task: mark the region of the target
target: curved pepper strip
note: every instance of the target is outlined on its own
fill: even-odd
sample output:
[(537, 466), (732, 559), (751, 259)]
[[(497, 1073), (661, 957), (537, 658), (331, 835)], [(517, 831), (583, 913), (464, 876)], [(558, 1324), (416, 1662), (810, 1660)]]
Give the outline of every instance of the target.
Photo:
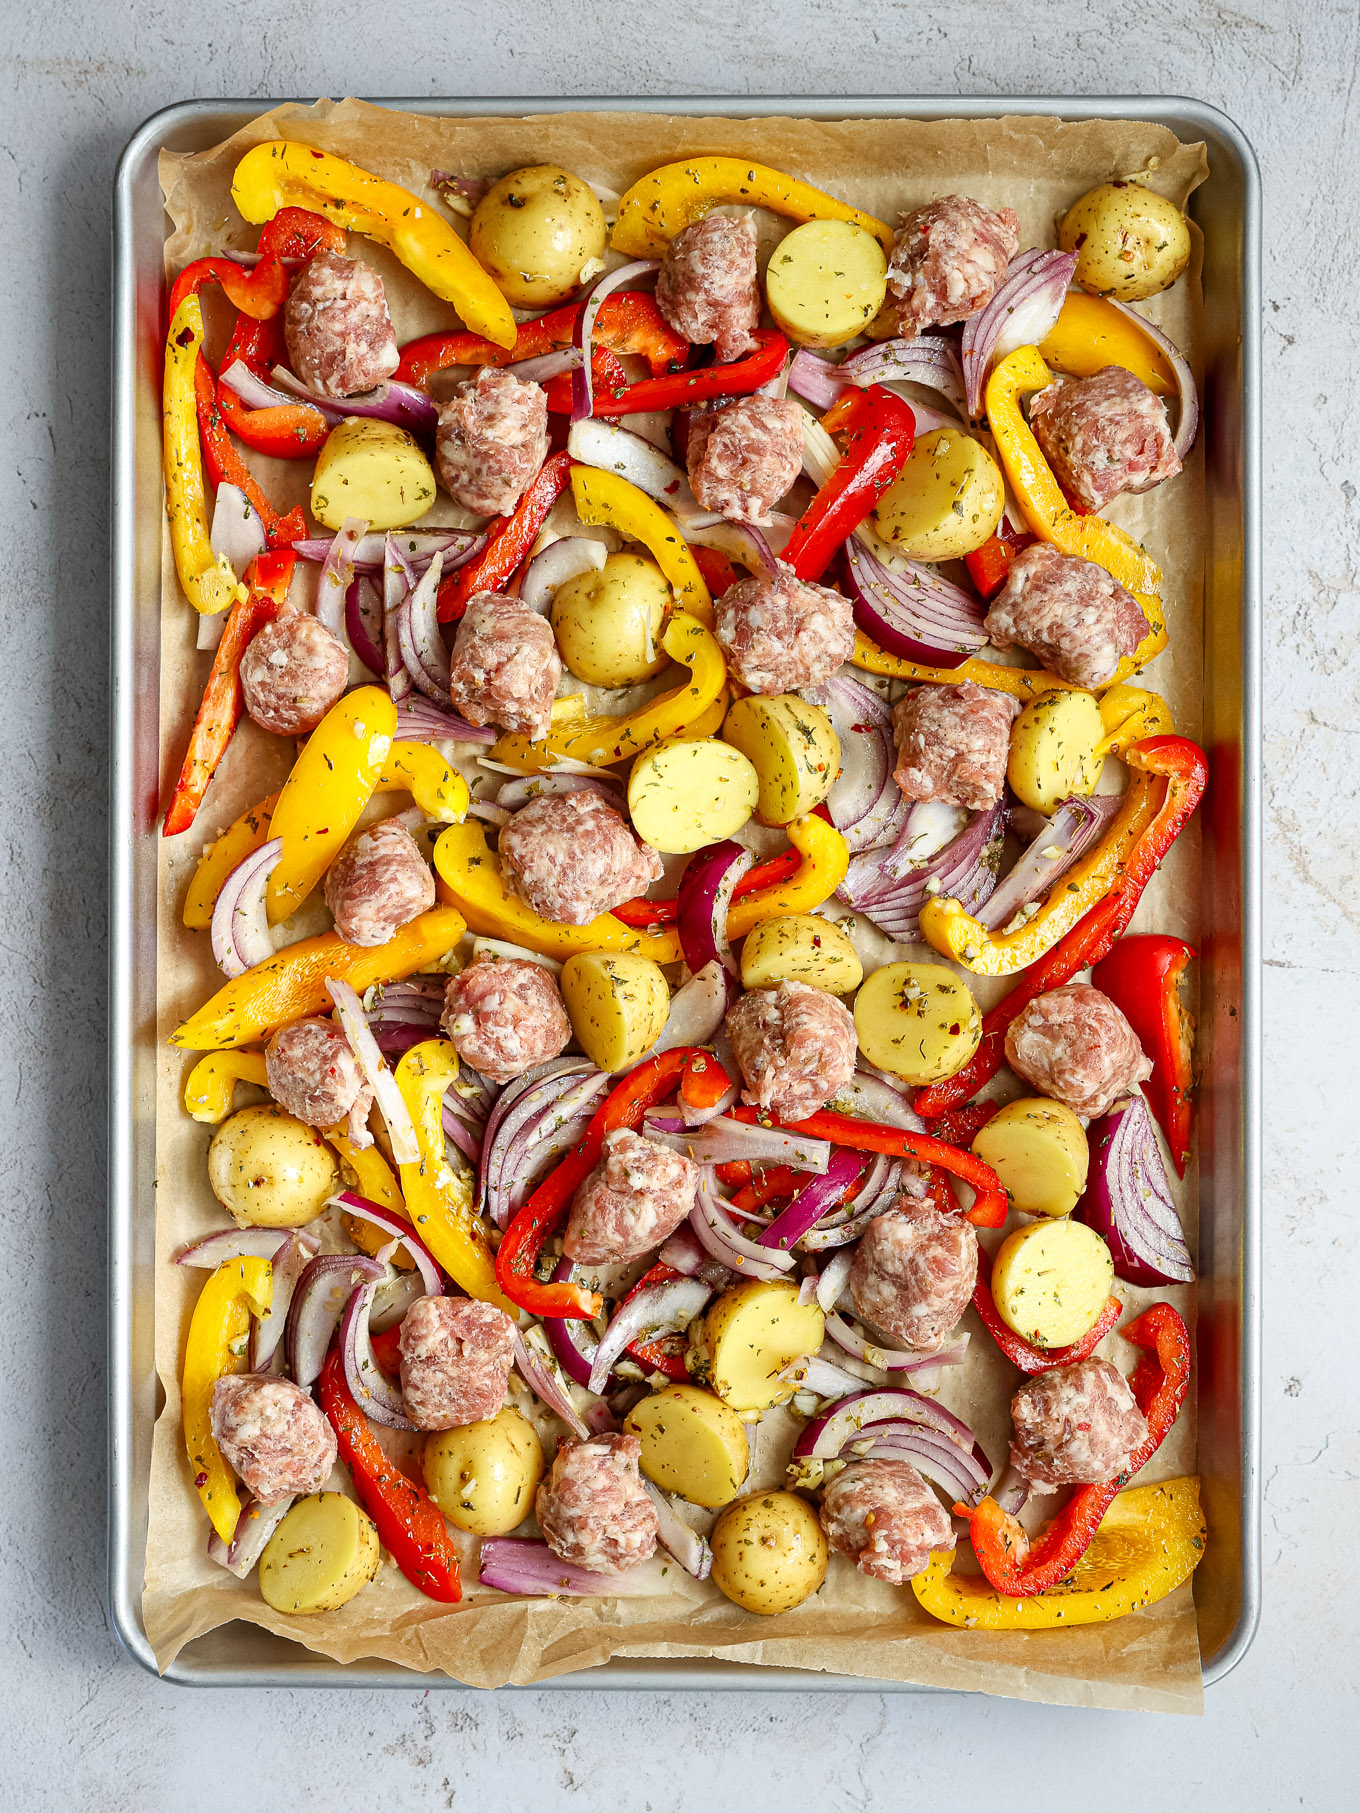
[[(330, 424), (321, 412), (304, 403), (252, 409), (226, 383), (215, 386), (215, 409), (223, 424), (249, 447), (269, 457), (285, 459), (301, 459), (317, 454), (330, 432)], [(224, 358), (223, 369), (229, 369), (229, 361)]]
[(207, 360), (200, 354), (195, 370), (195, 399), (207, 482), (214, 490), (224, 482), (236, 486), (246, 497), (260, 518), (268, 546), (272, 549), (290, 544), (306, 535), (305, 517), (300, 505), (281, 518), (237, 452), (227, 431), (228, 424), (221, 397), (234, 394), (224, 387), (220, 393)]
[(267, 913), (271, 926), (289, 917), (307, 899), (353, 831), (390, 756), (396, 729), (396, 708), (385, 688), (369, 685), (344, 695), (326, 714), (303, 746), (272, 813), (271, 836), (282, 839), (282, 850), (267, 886)]
[(272, 1295), (272, 1263), (264, 1258), (244, 1257), (223, 1262), (205, 1283), (194, 1309), (187, 1340), (181, 1386), (183, 1432), (194, 1484), (215, 1531), (223, 1541), (230, 1542), (242, 1510), (234, 1475), (224, 1458), (212, 1432), (210, 1414), (214, 1386), (219, 1378), (244, 1370), (244, 1347), (252, 1313), (262, 1317), (269, 1311)]
[(639, 180), (623, 196), (610, 242), (614, 250), (634, 258), (659, 256), (675, 236), (718, 205), (737, 204), (760, 207), (801, 222), (830, 219), (852, 222), (876, 238), (890, 258), (896, 241), (891, 227), (810, 185), (769, 167), (733, 157), (703, 156), (658, 167)]
[(770, 1125), (808, 1137), (823, 1139), (849, 1149), (909, 1159), (946, 1171), (974, 1189), (977, 1198), (964, 1217), (975, 1226), (993, 1228), (1004, 1225), (1007, 1211), (1007, 1195), (995, 1172), (972, 1154), (929, 1135), (915, 1133), (824, 1109), (798, 1122), (785, 1122), (751, 1106), (731, 1109), (730, 1118), (751, 1124)]
[[(786, 882), (798, 872), (805, 859), (800, 849), (789, 849), (749, 870), (737, 883), (733, 891), (733, 902), (748, 895)], [(678, 897), (654, 898), (638, 897), (613, 909), (614, 916), (631, 926), (652, 928), (676, 924), (678, 919)]]
[(1093, 969), (1092, 984), (1114, 1001), (1129, 1021), (1154, 1069), (1142, 1087), (1150, 1109), (1165, 1133), (1178, 1174), (1183, 1177), (1188, 1158), (1192, 1121), (1192, 1060), (1195, 1020), (1180, 1001), (1179, 980), (1199, 952), (1185, 941), (1165, 934), (1127, 936)]
[(1006, 582), (1011, 568), (1021, 552), (1034, 543), (1035, 538), (1027, 532), (1014, 532), (1003, 516), (996, 532), (985, 542), (964, 556), (964, 562), (973, 586), (982, 600), (988, 603)]
[[(376, 1144), (360, 1148), (349, 1138), (345, 1122), (323, 1130), (323, 1136), (341, 1159), (345, 1172), (353, 1176), (356, 1193), (409, 1223), (410, 1217), (395, 1176)], [(362, 1251), (372, 1256), (389, 1243), (390, 1236), (374, 1225), (346, 1212), (342, 1218), (347, 1235)], [(414, 1262), (400, 1245), (392, 1256), (392, 1263), (402, 1270), (414, 1270)]]
[(774, 917), (810, 913), (832, 896), (845, 878), (849, 864), (849, 852), (842, 834), (817, 812), (793, 820), (784, 829), (790, 843), (801, 856), (798, 868), (790, 877), (753, 892), (735, 896), (728, 914), (727, 931), (730, 940), (742, 938), (761, 922)]
[(251, 271), (228, 257), (209, 256), (195, 261), (183, 269), (173, 282), (167, 313), (172, 320), (185, 296), (199, 296), (205, 284), (218, 284), (234, 307), (252, 320), (267, 321), (277, 315), (287, 297), (287, 275), (277, 254), (267, 253)]
[(509, 305), (464, 242), (431, 204), (341, 158), (293, 141), (273, 140), (253, 147), (236, 165), (231, 194), (243, 218), (254, 223), (265, 223), (291, 202), (386, 246), (437, 297), (452, 304), (468, 327), (505, 348), (515, 345), (516, 327)]
[(339, 1454), (350, 1473), (358, 1498), (376, 1526), (380, 1540), (407, 1579), (425, 1595), (441, 1603), (458, 1603), (462, 1597), (458, 1552), (441, 1513), (422, 1487), (414, 1483), (389, 1459), (348, 1389), (341, 1353), (337, 1347), (328, 1354), (318, 1382), (319, 1404), (335, 1432)]
[(480, 1221), (471, 1207), (471, 1190), (465, 1178), (454, 1174), (447, 1161), (441, 1109), (446, 1092), (458, 1076), (459, 1058), (450, 1041), (435, 1038), (409, 1048), (393, 1073), (414, 1125), (421, 1156), (419, 1162), (400, 1165), (402, 1191), (409, 1219), (449, 1276), (469, 1294), (513, 1314), (514, 1308), (497, 1285), (495, 1264)]
[(681, 961), (681, 950), (675, 932), (655, 934), (628, 926), (606, 913), (579, 927), (541, 919), (506, 883), (498, 858), (488, 848), (485, 829), (479, 822), (469, 821), (444, 831), (435, 844), (433, 856), (441, 898), (457, 907), (474, 934), (506, 939), (560, 960), (583, 952), (604, 951), (626, 952), (648, 957), (661, 964)]
[(215, 903), (225, 881), (240, 863), (269, 839), (271, 815), (279, 794), (275, 793), (247, 809), (204, 851), (187, 891), (182, 917), (186, 929), (209, 930)]
[[(401, 360), (395, 378), (425, 389), (432, 375), (452, 367), (514, 364), (571, 346), (584, 301), (578, 301), (518, 325), (514, 347), (506, 348), (478, 335), (467, 333), (433, 333), (407, 343), (401, 350)], [(652, 296), (640, 291), (625, 290), (612, 292), (601, 304), (592, 331), (593, 344), (617, 353), (644, 357), (654, 378), (685, 365), (691, 346), (665, 322)]]
[[(779, 330), (756, 328), (752, 334), (758, 350), (739, 360), (637, 381), (621, 389), (596, 392), (592, 412), (595, 417), (619, 417), (627, 414), (685, 408), (703, 401), (749, 395), (780, 376), (788, 356), (788, 341)], [(549, 407), (552, 408), (552, 390), (564, 380), (558, 378), (549, 385)]]
[(544, 1245), (566, 1218), (574, 1192), (599, 1161), (605, 1135), (620, 1128), (637, 1129), (647, 1108), (663, 1101), (682, 1086), (691, 1064), (702, 1059), (706, 1075), (710, 1066), (721, 1071), (712, 1053), (701, 1048), (679, 1047), (641, 1063), (618, 1083), (597, 1110), (578, 1145), (544, 1179), (511, 1220), (497, 1253), (495, 1273), (512, 1302), (538, 1316), (593, 1319), (603, 1308), (602, 1296), (571, 1280), (545, 1284), (534, 1275)]
[(1088, 1550), (1067, 1578), (1043, 1593), (1017, 1599), (995, 1591), (983, 1576), (952, 1573), (953, 1553), (934, 1555), (927, 1569), (910, 1581), (917, 1600), (930, 1615), (958, 1628), (988, 1630), (1047, 1630), (1110, 1621), (1161, 1600), (1190, 1577), (1203, 1556), (1207, 1533), (1197, 1477), (1185, 1477), (1121, 1491), (1107, 1510)]
[[(629, 1355), (651, 1371), (656, 1372), (675, 1382), (686, 1382), (690, 1376), (686, 1362), (688, 1338), (684, 1330), (659, 1335), (647, 1340), (640, 1339), (629, 1344), (626, 1350)], [(685, 1275), (658, 1261), (641, 1277), (620, 1303), (620, 1309), (643, 1288), (671, 1281)]]
[(360, 995), (375, 983), (399, 980), (439, 962), (458, 944), (468, 927), (461, 914), (447, 906), (436, 906), (409, 923), (384, 944), (371, 947), (349, 945), (333, 932), (293, 943), (225, 984), (170, 1036), (170, 1043), (180, 1049), (220, 1050), (250, 1043), (277, 1027), (330, 1008), (327, 979), (347, 980)]
[(676, 662), (691, 669), (686, 681), (625, 716), (583, 717), (537, 742), (515, 733), (504, 736), (491, 748), (492, 757), (525, 774), (551, 770), (563, 757), (601, 768), (638, 756), (666, 738), (683, 737), (689, 726), (709, 712), (726, 684), (726, 666), (720, 647), (710, 631), (685, 610), (675, 611), (662, 636), (662, 649)]
[(838, 427), (848, 433), (846, 451), (795, 526), (781, 558), (804, 581), (820, 581), (831, 560), (859, 524), (870, 514), (911, 456), (915, 438), (915, 416), (910, 405), (878, 384), (852, 394)]
[(698, 565), (674, 518), (650, 497), (620, 474), (576, 463), (571, 470), (571, 485), (577, 514), (584, 525), (612, 527), (629, 540), (643, 544), (653, 556), (675, 594), (677, 604), (710, 630), (713, 624), (712, 596)]
[(573, 461), (564, 450), (548, 458), (510, 515), (495, 519), (488, 533), (488, 541), (479, 554), (440, 582), (437, 598), (437, 619), (442, 623), (461, 619), (471, 598), (478, 593), (503, 590), (528, 555), (554, 503), (566, 488)]
[(267, 1088), (267, 1079), (264, 1052), (255, 1050), (230, 1050), (210, 1053), (199, 1061), (190, 1072), (183, 1093), (183, 1104), (186, 1112), (199, 1123), (215, 1125), (224, 1120), (232, 1111), (235, 1087), (239, 1081)]
[(431, 745), (400, 739), (393, 742), (372, 791), (379, 793), (406, 791), (429, 820), (441, 823), (460, 823), (465, 817), (470, 797), (467, 781)]
[(1037, 349), (1046, 365), (1074, 377), (1088, 377), (1113, 364), (1129, 371), (1158, 396), (1175, 396), (1178, 389), (1173, 371), (1158, 345), (1107, 299), (1071, 290), (1064, 300), (1057, 322)]
[(981, 1321), (1005, 1357), (1023, 1373), (1033, 1375), (1087, 1359), (1116, 1325), (1123, 1306), (1118, 1298), (1110, 1296), (1095, 1324), (1077, 1341), (1061, 1348), (1045, 1349), (1035, 1346), (1011, 1329), (999, 1315), (990, 1288), (991, 1260), (984, 1250), (979, 1248), (977, 1276), (972, 1301)]
[(185, 295), (172, 318), (166, 342), (162, 410), (163, 467), (172, 551), (181, 587), (197, 612), (213, 616), (246, 595), (226, 557), (214, 554), (210, 543), (196, 397), (196, 372), (204, 335), (201, 305), (196, 294)]
[(1129, 1384), (1148, 1425), (1148, 1435), (1116, 1478), (1103, 1484), (1078, 1486), (1069, 1501), (1032, 1544), (1020, 1523), (988, 1495), (976, 1507), (954, 1506), (955, 1514), (969, 1519), (972, 1544), (982, 1571), (993, 1588), (1010, 1597), (1028, 1597), (1060, 1585), (1087, 1551), (1105, 1515), (1122, 1487), (1146, 1464), (1174, 1425), (1187, 1391), (1190, 1371), (1189, 1335), (1183, 1318), (1168, 1304), (1156, 1303), (1122, 1331), (1125, 1339), (1149, 1352), (1139, 1363)]

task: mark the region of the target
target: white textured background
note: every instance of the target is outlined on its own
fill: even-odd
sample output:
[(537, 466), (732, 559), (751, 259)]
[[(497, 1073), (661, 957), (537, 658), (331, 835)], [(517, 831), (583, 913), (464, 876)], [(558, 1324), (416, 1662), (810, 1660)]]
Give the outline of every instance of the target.
[[(1054, 1813), (1100, 1803), (1248, 1810), (1355, 1805), (1360, 1451), (1357, 1417), (1355, 1024), (1360, 1013), (1360, 895), (1357, 891), (1357, 420), (1355, 316), (1358, 16), (1353, 0), (1145, 0), (1136, 8), (962, 0), (934, 8), (828, 0), (464, 4), (297, 0), (0, 0), (0, 647), (3, 873), (0, 877), (0, 1125), (4, 1282), (0, 1408), (0, 1809), (228, 1809), (619, 1807), (631, 1813), (737, 1805), (754, 1813), (798, 1795), (835, 1810), (1036, 1801)], [(1242, 1667), (1209, 1695), (1203, 1721), (1067, 1712), (957, 1697), (552, 1695), (195, 1693), (160, 1685), (119, 1656), (104, 1613), (104, 1004), (109, 196), (116, 156), (143, 117), (194, 95), (848, 92), (1187, 94), (1233, 114), (1256, 146), (1265, 178), (1266, 755), (1265, 1610), (1261, 1633)]]

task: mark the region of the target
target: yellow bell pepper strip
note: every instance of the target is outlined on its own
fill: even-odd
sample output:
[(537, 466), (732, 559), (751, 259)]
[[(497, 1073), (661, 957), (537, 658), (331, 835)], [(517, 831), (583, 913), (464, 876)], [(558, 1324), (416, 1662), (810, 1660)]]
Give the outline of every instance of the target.
[(440, 897), (458, 909), (474, 934), (505, 939), (559, 960), (584, 952), (623, 952), (644, 956), (662, 964), (681, 961), (681, 948), (675, 931), (656, 934), (633, 928), (606, 913), (581, 926), (561, 924), (541, 918), (507, 886), (498, 858), (489, 850), (483, 825), (473, 821), (446, 830), (436, 842), (433, 854)]
[[(857, 628), (852, 665), (867, 671), (916, 683), (951, 685), (970, 680), (981, 686), (1011, 694), (1025, 704), (1053, 690), (1085, 690), (1040, 669), (1024, 669), (971, 657), (955, 668), (942, 668), (916, 663), (883, 650)], [(1156, 596), (1136, 594), (1149, 622), (1149, 631), (1132, 656), (1122, 657), (1108, 682), (1096, 692), (1124, 684), (1167, 646), (1168, 639), (1160, 604)]]
[(438, 906), (417, 917), (384, 944), (368, 948), (347, 944), (334, 932), (296, 942), (229, 981), (170, 1036), (170, 1043), (183, 1050), (220, 1050), (247, 1044), (279, 1026), (330, 1008), (326, 979), (346, 980), (360, 994), (375, 983), (398, 980), (436, 964), (458, 945), (468, 926), (461, 914), (448, 906)]
[(283, 206), (301, 206), (385, 246), (437, 297), (451, 304), (470, 330), (507, 349), (515, 345), (517, 328), (509, 305), (469, 249), (431, 203), (340, 158), (294, 141), (274, 140), (253, 147), (236, 165), (231, 194), (242, 217), (255, 225), (270, 220)]
[(186, 1082), (183, 1099), (186, 1112), (199, 1123), (215, 1125), (224, 1120), (232, 1110), (236, 1083), (244, 1082), (263, 1087), (267, 1085), (264, 1053), (256, 1050), (230, 1050), (209, 1053), (194, 1066)]
[[(335, 1151), (348, 1178), (353, 1177), (359, 1195), (409, 1222), (410, 1217), (395, 1176), (383, 1155), (374, 1144), (360, 1149), (348, 1136), (344, 1122), (323, 1131), (323, 1136)], [(391, 1238), (386, 1232), (356, 1216), (345, 1214), (342, 1218), (348, 1238), (364, 1252), (374, 1256)], [(391, 1260), (399, 1269), (412, 1270), (415, 1264), (404, 1247), (398, 1247)]]
[(442, 823), (460, 823), (465, 817), (470, 797), (467, 781), (431, 745), (399, 739), (393, 743), (380, 769), (373, 792), (407, 791), (428, 819)]
[(1189, 1578), (1203, 1557), (1207, 1536), (1198, 1477), (1183, 1477), (1119, 1492), (1107, 1511), (1089, 1548), (1063, 1581), (1038, 1594), (1018, 1599), (999, 1592), (982, 1576), (951, 1573), (953, 1554), (935, 1554), (926, 1570), (910, 1582), (918, 1602), (931, 1616), (958, 1628), (990, 1630), (1038, 1630), (1111, 1621), (1159, 1601)]
[(205, 1283), (194, 1310), (188, 1335), (181, 1385), (183, 1431), (194, 1484), (217, 1534), (229, 1543), (242, 1511), (234, 1474), (223, 1457), (211, 1430), (210, 1409), (214, 1386), (219, 1378), (244, 1370), (246, 1338), (252, 1313), (261, 1317), (268, 1312), (272, 1296), (272, 1263), (264, 1258), (242, 1257), (222, 1263)]
[(270, 925), (288, 918), (307, 899), (356, 826), (390, 755), (396, 729), (396, 708), (386, 689), (367, 685), (341, 697), (321, 721), (301, 751), (274, 807), (270, 836), (282, 839), (282, 852), (267, 887), (267, 911)]
[(667, 738), (679, 736), (699, 718), (706, 717), (726, 686), (726, 668), (721, 649), (711, 632), (686, 611), (674, 612), (661, 639), (664, 652), (691, 670), (687, 681), (629, 715), (588, 717), (551, 731), (543, 741), (531, 741), (519, 734), (504, 735), (491, 749), (492, 757), (524, 773), (545, 772), (565, 758), (601, 767), (635, 757)]
[(678, 605), (710, 630), (713, 624), (712, 598), (699, 566), (675, 519), (642, 490), (617, 473), (577, 463), (571, 467), (570, 479), (577, 515), (585, 525), (612, 527), (630, 541), (639, 542), (650, 551), (675, 594)]
[(797, 221), (836, 220), (852, 222), (874, 236), (890, 257), (894, 247), (894, 231), (883, 222), (781, 171), (733, 157), (703, 156), (658, 167), (634, 184), (623, 196), (610, 244), (615, 251), (633, 257), (653, 257), (662, 254), (673, 238), (718, 205), (742, 203), (763, 208)]
[(1120, 683), (1112, 685), (1100, 695), (1099, 710), (1107, 734), (1097, 746), (1096, 753), (1101, 756), (1113, 755), (1121, 757), (1138, 742), (1157, 736), (1174, 734), (1174, 720), (1165, 700), (1154, 692)]
[(454, 1174), (447, 1161), (442, 1119), (443, 1098), (459, 1072), (459, 1059), (452, 1043), (443, 1039), (429, 1039), (410, 1048), (397, 1065), (394, 1078), (412, 1118), (421, 1155), (419, 1161), (399, 1166), (407, 1216), (446, 1273), (471, 1296), (492, 1303), (514, 1316), (515, 1310), (497, 1284), (495, 1262), (480, 1220), (472, 1208), (472, 1193), (467, 1176)]
[(245, 599), (246, 593), (225, 555), (215, 555), (210, 544), (202, 455), (200, 447), (195, 377), (204, 331), (202, 308), (197, 294), (183, 297), (172, 319), (166, 341), (162, 408), (164, 477), (172, 551), (181, 587), (197, 612), (212, 616)]
[(1141, 333), (1127, 315), (1103, 298), (1072, 290), (1065, 299), (1058, 320), (1037, 350), (1046, 365), (1074, 377), (1087, 377), (1113, 364), (1129, 371), (1159, 396), (1174, 396), (1177, 392), (1176, 378), (1159, 346), (1148, 335)]
[(789, 841), (803, 858), (795, 874), (767, 888), (734, 899), (726, 920), (729, 940), (741, 939), (762, 921), (775, 917), (810, 913), (833, 895), (848, 871), (849, 853), (844, 838), (828, 821), (815, 812), (792, 821), (785, 829)]
[(187, 929), (210, 930), (215, 903), (225, 881), (240, 863), (269, 839), (272, 813), (279, 796), (276, 792), (250, 807), (204, 850), (187, 892), (182, 915), (183, 922)]

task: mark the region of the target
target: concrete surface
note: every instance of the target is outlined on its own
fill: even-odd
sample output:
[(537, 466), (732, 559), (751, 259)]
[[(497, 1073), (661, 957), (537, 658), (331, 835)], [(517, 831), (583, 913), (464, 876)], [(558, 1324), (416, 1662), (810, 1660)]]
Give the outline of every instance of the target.
[[(0, 1019), (6, 1057), (0, 1128), (11, 1183), (0, 1196), (9, 1279), (0, 1421), (3, 1482), (0, 1806), (38, 1809), (337, 1808), (382, 1802), (423, 1809), (775, 1807), (791, 1791), (840, 1810), (1035, 1795), (1056, 1813), (1108, 1796), (1210, 1810), (1354, 1805), (1359, 1336), (1355, 1314), (1353, 1026), (1360, 1011), (1360, 899), (1357, 895), (1357, 416), (1354, 309), (1357, 9), (1323, 0), (1148, 0), (1137, 9), (959, 0), (946, 9), (801, 0), (736, 9), (687, 0), (657, 10), (609, 1), (483, 7), (418, 0), (390, 10), (347, 0), (134, 0), (124, 5), (0, 3), (0, 411), (1, 670), (6, 680)], [(517, 1697), (192, 1694), (157, 1684), (119, 1657), (104, 1618), (103, 1058), (108, 190), (117, 153), (144, 116), (186, 96), (297, 93), (771, 92), (826, 91), (1184, 93), (1234, 114), (1257, 147), (1266, 187), (1267, 1106), (1265, 1616), (1256, 1647), (1195, 1721), (1065, 1712), (957, 1697)]]

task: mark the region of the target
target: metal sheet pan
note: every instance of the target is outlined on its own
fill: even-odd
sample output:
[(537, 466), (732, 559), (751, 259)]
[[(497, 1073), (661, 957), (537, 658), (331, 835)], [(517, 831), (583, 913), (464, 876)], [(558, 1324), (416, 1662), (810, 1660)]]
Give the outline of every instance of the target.
[[(1204, 393), (1208, 531), (1205, 601), (1205, 732), (1213, 777), (1203, 810), (1202, 1013), (1214, 1058), (1202, 1081), (1199, 1358), (1199, 1461), (1213, 1541), (1194, 1580), (1205, 1683), (1220, 1681), (1248, 1650), (1259, 1618), (1260, 664), (1260, 183), (1252, 148), (1230, 118), (1197, 100), (1148, 97), (664, 97), (389, 100), (389, 106), (441, 116), (515, 115), (588, 109), (745, 117), (979, 119), (1022, 114), (1148, 120), (1207, 143), (1211, 178), (1192, 197), (1191, 212), (1203, 233), (1206, 358)], [(159, 1395), (153, 1360), (154, 1042), (156, 836), (159, 778), (158, 694), (161, 520), (159, 329), (165, 220), (156, 170), (159, 149), (207, 149), (259, 113), (266, 103), (218, 100), (179, 104), (150, 118), (129, 141), (115, 178), (112, 382), (112, 539), (109, 1330), (109, 1595), (113, 1626), (128, 1655), (155, 1673), (140, 1616), (152, 1431)], [(253, 1627), (233, 1623), (188, 1645), (164, 1677), (182, 1685), (412, 1687), (411, 1673), (386, 1663), (339, 1665)], [(913, 1691), (904, 1684), (727, 1663), (622, 1660), (532, 1689)], [(420, 1686), (454, 1688), (461, 1684), (427, 1674)]]

